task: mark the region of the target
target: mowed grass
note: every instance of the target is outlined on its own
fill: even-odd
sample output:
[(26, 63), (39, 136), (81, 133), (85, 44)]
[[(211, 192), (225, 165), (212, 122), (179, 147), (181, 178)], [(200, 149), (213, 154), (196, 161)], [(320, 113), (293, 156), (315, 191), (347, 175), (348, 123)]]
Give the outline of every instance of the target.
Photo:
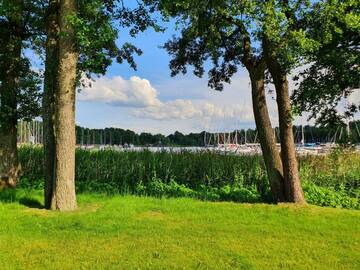
[(0, 202), (0, 269), (360, 269), (360, 212), (355, 210), (347, 210), (309, 206), (224, 203), (205, 202), (189, 199), (157, 199), (148, 197), (87, 195), (78, 195), (79, 209), (74, 212), (62, 213), (36, 208), (42, 197), (41, 192), (31, 192), (19, 191), (16, 202)]

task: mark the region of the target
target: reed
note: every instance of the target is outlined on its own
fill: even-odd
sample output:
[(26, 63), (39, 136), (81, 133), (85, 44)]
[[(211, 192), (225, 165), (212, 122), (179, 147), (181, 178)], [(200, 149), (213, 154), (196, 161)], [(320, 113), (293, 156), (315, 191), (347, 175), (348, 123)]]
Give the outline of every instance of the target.
[[(261, 156), (248, 156), (226, 155), (210, 152), (193, 153), (185, 151), (175, 153), (163, 152), (154, 153), (146, 150), (139, 152), (106, 150), (98, 151), (93, 151), (77, 149), (76, 154), (76, 184), (78, 192), (97, 192), (180, 197), (195, 197), (208, 200), (255, 201), (271, 201), (271, 197), (265, 168)], [(351, 209), (354, 204), (359, 206), (360, 162), (360, 157), (358, 153), (337, 150), (327, 156), (308, 156), (299, 158), (301, 179), (309, 201), (318, 204), (331, 205), (331, 203), (321, 203), (322, 199), (313, 199), (322, 195), (322, 191), (316, 188), (320, 187), (329, 190), (331, 197), (338, 192), (349, 197), (351, 201)], [(18, 186), (25, 188), (41, 188), (43, 184), (43, 176), (42, 169), (43, 159), (42, 148), (28, 146), (19, 148), (19, 157), (22, 167), (22, 177)], [(347, 203), (340, 203), (342, 207)]]

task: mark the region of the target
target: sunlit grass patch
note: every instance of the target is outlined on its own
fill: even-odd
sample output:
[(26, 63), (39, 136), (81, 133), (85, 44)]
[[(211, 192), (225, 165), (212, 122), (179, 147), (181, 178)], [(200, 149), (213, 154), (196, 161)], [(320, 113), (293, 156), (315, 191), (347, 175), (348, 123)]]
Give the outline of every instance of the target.
[(317, 207), (308, 205), (296, 206), (289, 204), (272, 205), (266, 204), (241, 204), (229, 202), (205, 202), (187, 198), (172, 199), (128, 196), (107, 196), (95, 194), (83, 194), (78, 196), (79, 209), (73, 212), (52, 212), (42, 209), (21, 204), (20, 199), (25, 197), (29, 200), (36, 200), (42, 205), (42, 193), (37, 191), (26, 191), (18, 190), (17, 200), (12, 202), (0, 202), (0, 255), (1, 269), (360, 269), (360, 236), (360, 211)]

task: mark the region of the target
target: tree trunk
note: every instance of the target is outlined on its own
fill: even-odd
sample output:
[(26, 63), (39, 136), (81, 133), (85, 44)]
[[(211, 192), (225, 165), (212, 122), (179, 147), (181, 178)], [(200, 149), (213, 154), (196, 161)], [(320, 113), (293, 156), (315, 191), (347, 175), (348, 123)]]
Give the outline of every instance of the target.
[(44, 130), (43, 134), (44, 154), (44, 165), (45, 187), (44, 193), (45, 201), (45, 208), (50, 209), (51, 207), (51, 201), (54, 187), (55, 177), (55, 148), (54, 125), (54, 118), (55, 94), (58, 87), (57, 78), (57, 74), (59, 62), (58, 58), (59, 56), (59, 43), (58, 39), (59, 29), (59, 24), (58, 20), (59, 12), (59, 0), (50, 0), (49, 7), (47, 12), (46, 25), (47, 38), (46, 43), (45, 77), (44, 80), (43, 105), (43, 120)]
[(252, 90), (252, 95), (253, 109), (255, 120), (265, 164), (273, 197), (274, 201), (279, 202), (285, 201), (285, 194), (284, 185), (283, 170), (279, 152), (276, 146), (276, 142), (271, 123), (268, 111), (265, 92), (264, 81), (265, 65), (261, 65), (248, 68), (250, 75)]
[(278, 110), (281, 150), (281, 155), (283, 166), (285, 186), (285, 191), (286, 201), (290, 202), (301, 203), (305, 202), (304, 196), (301, 185), (298, 168), (293, 132), (291, 106), (288, 85), (286, 68), (284, 68), (278, 60), (278, 56), (276, 53), (276, 48), (274, 48), (269, 40), (266, 36), (263, 36), (263, 43), (262, 43), (266, 64), (273, 79), (276, 91), (276, 98)]
[(54, 133), (55, 135), (55, 179), (51, 204), (51, 209), (66, 210), (72, 210), (77, 207), (75, 191), (75, 96), (78, 53), (75, 47), (74, 30), (67, 17), (76, 13), (76, 1), (72, 0), (60, 0), (60, 13), (59, 17), (60, 29), (61, 34), (59, 38), (59, 66), (57, 75), (58, 77), (58, 87), (56, 92), (55, 101)]
[(271, 68), (270, 72), (273, 78), (276, 90), (276, 97), (278, 108), (281, 149), (281, 154), (284, 170), (285, 188), (286, 198), (288, 202), (304, 203), (304, 197), (299, 176), (293, 132), (291, 106), (289, 95), (288, 83), (286, 74), (282, 74), (276, 68), (275, 70)]
[(8, 34), (2, 42), (3, 46), (1, 49), (3, 51), (2, 56), (3, 58), (1, 62), (2, 65), (0, 77), (1, 84), (0, 85), (0, 186), (5, 187), (15, 187), (19, 173), (19, 166), (17, 152), (17, 94), (19, 90), (19, 80), (22, 44), (22, 39), (21, 35), (22, 31), (22, 14), (23, 4), (22, 0), (13, 0), (12, 4), (14, 9), (8, 18), (9, 21)]

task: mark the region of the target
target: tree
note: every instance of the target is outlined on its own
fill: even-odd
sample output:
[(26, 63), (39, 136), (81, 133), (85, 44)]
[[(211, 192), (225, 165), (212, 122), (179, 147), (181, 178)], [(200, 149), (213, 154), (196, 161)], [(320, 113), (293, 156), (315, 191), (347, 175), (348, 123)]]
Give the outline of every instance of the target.
[(136, 65), (132, 56), (134, 53), (141, 54), (141, 50), (126, 42), (120, 49), (116, 44), (118, 30), (114, 25), (114, 20), (117, 20), (121, 27), (127, 27), (134, 37), (138, 32), (143, 31), (149, 26), (156, 28), (155, 24), (149, 16), (145, 7), (140, 4), (137, 8), (130, 10), (121, 3), (114, 0), (104, 1), (95, 0), (87, 1), (59, 0), (50, 0), (47, 10), (46, 21), (47, 19), (46, 66), (44, 91), (45, 155), (46, 178), (45, 191), (45, 206), (52, 209), (73, 210), (76, 206), (74, 176), (75, 172), (75, 99), (76, 86), (84, 85), (83, 74), (90, 80), (93, 74), (104, 74), (114, 58), (121, 63), (125, 60), (136, 70)]
[(264, 3), (261, 7), (261, 14), (258, 18), (260, 23), (262, 39), (262, 46), (266, 64), (275, 86), (278, 110), (281, 150), (281, 155), (284, 169), (285, 191), (287, 201), (296, 202), (304, 202), (304, 197), (300, 181), (293, 134), (293, 128), (292, 123), (293, 117), (289, 94), (289, 85), (287, 77), (293, 68), (298, 64), (302, 49), (305, 45), (310, 51), (312, 48), (312, 40), (308, 39), (304, 33), (306, 29), (306, 25), (303, 21), (310, 4), (306, 1), (301, 0), (295, 1), (278, 1), (272, 0)]
[(44, 161), (44, 176), (45, 178), (44, 193), (45, 208), (49, 209), (51, 208), (55, 181), (55, 139), (54, 128), (55, 106), (55, 95), (58, 85), (56, 76), (59, 63), (59, 43), (58, 39), (59, 33), (59, 20), (58, 15), (59, 11), (59, 0), (49, 0), (44, 20), (45, 24), (46, 41), (45, 45), (45, 64), (44, 85), (42, 109), (43, 127)]
[(257, 44), (259, 40), (259, 29), (253, 27), (254, 19), (259, 10), (255, 2), (249, 1), (238, 2), (234, 1), (147, 1), (159, 9), (165, 17), (172, 17), (177, 19), (178, 26), (181, 27), (181, 35), (166, 43), (164, 47), (173, 57), (170, 63), (170, 67), (173, 75), (187, 72), (187, 65), (193, 66), (195, 75), (201, 77), (205, 71), (204, 66), (211, 62), (213, 67), (209, 70), (209, 86), (218, 90), (223, 90), (223, 82), (230, 83), (232, 77), (237, 71), (240, 65), (245, 66), (249, 73), (251, 82), (254, 115), (266, 167), (273, 196), (275, 201), (282, 201), (286, 200), (284, 188), (283, 169), (279, 153), (276, 146), (276, 142), (271, 124), (266, 102), (265, 89), (265, 75), (266, 65), (263, 52)]
[[(262, 21), (264, 26), (263, 47), (267, 65), (275, 86), (278, 104), (282, 157), (284, 165), (288, 169), (284, 171), (285, 182), (288, 184), (287, 189), (291, 189), (292, 201), (304, 201), (301, 188), (297, 166), (291, 121), (292, 117), (292, 110), (289, 98), (289, 85), (286, 77), (294, 67), (305, 64), (304, 58), (314, 63), (302, 74), (306, 74), (300, 86), (300, 91), (294, 91), (300, 101), (300, 111), (310, 105), (314, 116), (319, 115), (322, 122), (336, 119), (335, 107), (342, 97), (348, 95), (352, 90), (360, 85), (359, 50), (360, 17), (359, 12), (360, 6), (359, 1), (348, 0), (344, 1), (318, 1), (312, 2), (299, 0), (297, 1), (269, 1), (264, 4)], [(352, 115), (358, 108), (353, 104), (348, 107), (347, 115)]]
[(22, 56), (22, 51), (27, 47), (26, 42), (31, 36), (31, 32), (34, 28), (32, 15), (36, 2), (21, 0), (10, 1), (5, 0), (0, 3), (0, 181), (5, 183), (6, 186), (15, 187), (18, 178), (20, 167), (18, 163), (17, 152), (17, 121), (20, 117), (26, 119), (38, 114), (39, 84), (40, 83), (38, 74), (32, 70), (28, 59)]
[[(12, 3), (4, 3), (2, 9), (8, 8), (6, 20), (7, 25), (6, 29), (2, 29), (2, 34), (4, 38), (1, 43), (3, 43), (2, 50), (4, 50), (1, 55), (1, 65), (2, 69), (1, 76), (1, 94), (0, 121), (1, 125), (0, 134), (0, 157), (1, 161), (0, 176), (0, 181), (4, 181), (11, 186), (15, 186), (19, 170), (18, 166), (17, 153), (16, 129), (17, 119), (16, 109), (17, 105), (16, 98), (16, 93), (19, 87), (19, 74), (21, 58), (22, 41), (20, 29), (22, 28), (22, 14), (23, 4), (21, 0), (17, 0)], [(4, 27), (4, 20), (3, 22), (2, 28)], [(4, 30), (8, 33), (4, 34)]]
[(75, 98), (77, 70), (77, 65), (79, 54), (75, 42), (75, 30), (73, 25), (70, 20), (70, 16), (75, 16), (77, 9), (76, 0), (64, 0), (60, 2), (58, 19), (59, 27), (58, 52), (57, 85), (54, 95), (54, 133), (55, 143), (54, 172), (56, 179), (54, 182), (52, 189), (51, 208), (61, 210), (74, 210), (77, 206), (75, 192)]

